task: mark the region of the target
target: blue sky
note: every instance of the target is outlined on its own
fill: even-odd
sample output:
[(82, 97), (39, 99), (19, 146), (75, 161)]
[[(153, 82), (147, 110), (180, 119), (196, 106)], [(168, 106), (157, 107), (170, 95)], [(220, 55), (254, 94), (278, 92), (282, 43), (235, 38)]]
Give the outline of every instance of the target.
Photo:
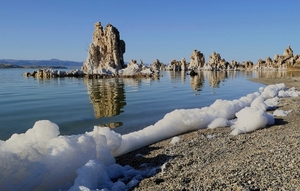
[(91, 42), (95, 22), (100, 21), (104, 27), (108, 22), (120, 30), (120, 35), (126, 44), (126, 52), (123, 57), (127, 62), (131, 59), (142, 60), (146, 63), (151, 63), (157, 59), (167, 64), (174, 59), (179, 60), (183, 57), (190, 62), (190, 55), (195, 48), (205, 54), (207, 62), (209, 56), (214, 51), (221, 54), (227, 61), (236, 60), (240, 62), (250, 60), (255, 63), (260, 58), (264, 59), (269, 55), (272, 59), (275, 54), (283, 54), (284, 49), (290, 44), (295, 54), (300, 54), (300, 1), (294, 0), (214, 0), (210, 1), (194, 0), (150, 0), (146, 1), (138, 0), (127, 1), (123, 0), (92, 0), (88, 1), (78, 0), (28, 0), (24, 1), (14, 0), (1, 0), (0, 5), (0, 59), (28, 59), (37, 60), (54, 58), (64, 60), (84, 61), (87, 56), (88, 47)]

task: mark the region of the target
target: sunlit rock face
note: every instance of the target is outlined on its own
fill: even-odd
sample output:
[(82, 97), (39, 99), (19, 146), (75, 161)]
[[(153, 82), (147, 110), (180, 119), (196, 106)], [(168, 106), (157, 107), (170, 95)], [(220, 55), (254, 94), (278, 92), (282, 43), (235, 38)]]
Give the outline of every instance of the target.
[(181, 61), (177, 60), (175, 60), (175, 59), (170, 62), (166, 68), (166, 70), (171, 71), (180, 71), (187, 70), (188, 64), (190, 63), (186, 63), (185, 57), (184, 59), (183, 57)]
[(252, 69), (253, 67), (253, 62), (249, 60), (248, 61), (244, 61), (242, 62), (242, 66), (246, 69)]
[[(281, 68), (286, 68), (288, 64), (294, 65), (293, 64), (295, 63), (294, 54), (293, 56), (293, 51), (289, 45), (284, 51), (283, 55), (279, 56), (278, 54), (275, 54), (273, 61), (271, 59), (272, 63), (272, 67)], [(266, 60), (266, 64), (268, 62), (267, 58)]]
[(100, 22), (96, 22), (93, 27), (95, 27), (92, 39), (92, 43), (90, 45), (87, 58), (83, 65), (82, 69), (85, 73), (90, 74), (116, 74), (118, 70), (122, 70), (125, 66), (123, 56), (125, 52), (125, 42), (120, 39), (120, 34), (117, 28), (108, 23), (103, 29)]
[(163, 64), (157, 59), (152, 63), (152, 66), (151, 64), (150, 68), (157, 73), (159, 73), (159, 71), (160, 71)]
[(217, 67), (218, 69), (218, 66), (222, 59), (219, 53), (214, 52), (209, 56), (210, 60), (209, 59), (208, 63), (211, 67), (216, 69)]
[(191, 59), (189, 69), (194, 69), (203, 67), (205, 62), (205, 58), (204, 54), (203, 54), (199, 51), (198, 51), (195, 49), (191, 55), (190, 57)]
[(300, 61), (300, 57), (298, 54), (296, 55), (293, 54), (293, 49), (292, 51), (291, 46), (289, 46), (284, 50), (283, 55), (280, 55), (276, 54), (275, 53), (273, 61), (270, 57), (267, 57), (265, 60), (259, 59), (253, 68), (256, 69), (286, 69), (289, 67), (294, 67), (299, 65)]
[(289, 45), (284, 51), (283, 57), (284, 56), (286, 58), (294, 57), (293, 56), (293, 51)]

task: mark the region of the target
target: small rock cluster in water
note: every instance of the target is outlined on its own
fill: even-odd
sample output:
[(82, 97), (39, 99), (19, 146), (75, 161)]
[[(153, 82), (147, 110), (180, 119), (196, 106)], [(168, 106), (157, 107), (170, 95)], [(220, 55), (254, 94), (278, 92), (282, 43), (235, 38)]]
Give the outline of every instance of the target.
[(85, 75), (83, 71), (79, 70), (73, 70), (68, 72), (59, 70), (55, 70), (51, 68), (47, 69), (40, 69), (37, 71), (33, 71), (32, 73), (28, 72), (26, 72), (25, 71), (24, 76), (28, 77), (30, 76), (38, 78), (49, 78), (66, 77), (84, 77)]

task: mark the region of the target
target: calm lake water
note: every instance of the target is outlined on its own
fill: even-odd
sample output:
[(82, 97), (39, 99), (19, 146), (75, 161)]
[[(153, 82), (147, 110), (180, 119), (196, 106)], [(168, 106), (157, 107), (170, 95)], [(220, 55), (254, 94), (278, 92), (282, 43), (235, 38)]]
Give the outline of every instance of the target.
[(233, 100), (254, 92), (264, 85), (248, 81), (248, 78), (262, 76), (274, 76), (283, 77), (291, 74), (287, 72), (250, 72), (242, 71), (236, 72), (232, 71), (226, 72), (200, 72), (197, 76), (193, 77), (187, 75), (183, 72), (161, 72), (161, 77), (157, 79), (94, 79), (72, 78), (40, 79), (29, 77), (23, 77), (23, 73), (27, 71), (32, 71), (29, 69), (0, 69), (0, 139), (5, 140), (15, 133), (24, 133), (27, 129), (32, 128), (36, 121), (46, 119), (56, 123), (60, 128), (61, 134), (77, 134), (92, 131), (94, 126), (98, 125), (107, 126), (122, 134), (134, 131), (139, 130), (154, 123), (163, 118), (165, 114), (176, 109), (200, 108), (211, 104), (217, 99)]

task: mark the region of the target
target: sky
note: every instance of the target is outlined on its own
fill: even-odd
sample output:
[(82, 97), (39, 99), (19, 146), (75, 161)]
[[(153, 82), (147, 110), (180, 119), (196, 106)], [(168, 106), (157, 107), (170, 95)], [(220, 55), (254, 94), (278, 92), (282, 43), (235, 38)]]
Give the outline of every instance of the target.
[(300, 54), (300, 1), (294, 0), (225, 0), (189, 0), (185, 1), (181, 0), (150, 0), (146, 1), (136, 0), (127, 1), (123, 0), (91, 0), (87, 1), (77, 0), (48, 0), (28, 0), (24, 1), (14, 0), (1, 0), (0, 5), (0, 59), (46, 60), (51, 59), (69, 60), (82, 62), (86, 59), (88, 48), (91, 42), (94, 29), (94, 23), (100, 21), (104, 27), (108, 22), (120, 31), (120, 37), (126, 42), (126, 51), (123, 59), (128, 62), (132, 59), (138, 60), (142, 59), (144, 63), (152, 63), (157, 59), (166, 64), (174, 59), (179, 60), (184, 57), (189, 63), (191, 54), (195, 48), (204, 54), (207, 62), (212, 52), (220, 53), (221, 57), (228, 61), (235, 60), (239, 62), (250, 60), (256, 63), (258, 59), (264, 59), (269, 56), (273, 59), (275, 54), (282, 55), (285, 48), (290, 45), (295, 54)]

